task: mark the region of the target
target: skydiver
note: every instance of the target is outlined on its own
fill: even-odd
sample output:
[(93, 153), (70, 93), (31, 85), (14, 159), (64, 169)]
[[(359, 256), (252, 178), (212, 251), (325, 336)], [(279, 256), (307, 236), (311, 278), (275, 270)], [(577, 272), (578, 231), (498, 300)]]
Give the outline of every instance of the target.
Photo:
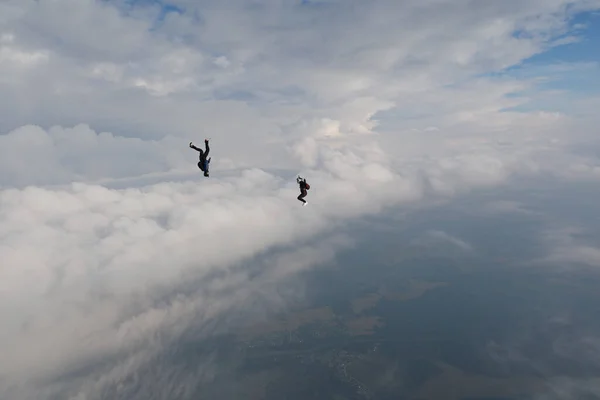
[(310, 188), (310, 186), (306, 181), (306, 179), (302, 178), (299, 175), (296, 180), (299, 185), (301, 193), (297, 198), (298, 200), (302, 202), (304, 207), (307, 203), (307, 201), (303, 199), (307, 194), (307, 190), (311, 189)]
[(190, 141), (189, 147), (199, 152), (199, 160), (198, 164), (199, 169), (203, 171), (205, 177), (209, 177), (209, 166), (211, 158), (206, 159), (210, 150), (208, 142), (208, 139), (205, 139), (205, 151), (195, 146)]

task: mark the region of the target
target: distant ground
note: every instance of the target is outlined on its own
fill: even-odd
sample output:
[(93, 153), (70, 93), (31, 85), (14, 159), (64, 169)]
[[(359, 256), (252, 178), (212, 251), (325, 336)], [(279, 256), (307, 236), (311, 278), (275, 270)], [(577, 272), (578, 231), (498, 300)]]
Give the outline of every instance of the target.
[[(558, 395), (554, 380), (600, 379), (600, 363), (588, 358), (582, 342), (600, 337), (600, 274), (592, 269), (563, 271), (531, 265), (522, 261), (537, 258), (542, 251), (534, 239), (541, 222), (530, 216), (480, 216), (469, 214), (467, 203), (462, 203), (452, 209), (436, 209), (404, 220), (370, 221), (371, 226), (379, 226), (355, 249), (340, 255), (335, 265), (315, 269), (298, 278), (307, 281), (306, 302), (293, 306), (285, 312), (248, 323), (204, 346), (216, 351), (215, 362), (222, 367), (214, 378), (201, 385), (197, 399), (295, 400), (316, 399), (356, 400), (361, 399), (402, 400), (576, 400)], [(447, 237), (439, 231), (454, 233), (465, 243)], [(583, 394), (576, 399), (592, 399)]]
[[(448, 283), (411, 279), (397, 283), (398, 290), (389, 290), (395, 284), (389, 277), (379, 289), (348, 299), (346, 309), (340, 305), (307, 308), (245, 326), (229, 339), (228, 345), (235, 349), (235, 368), (231, 375), (238, 394), (227, 398), (239, 398), (241, 392), (249, 399), (329, 399), (496, 400), (536, 399), (535, 395), (548, 389), (545, 378), (532, 362), (509, 359), (514, 331), (528, 332), (518, 346), (525, 352), (519, 357), (546, 363), (546, 371), (557, 376), (578, 376), (577, 363), (562, 359), (552, 351), (553, 343), (565, 332), (551, 332), (543, 310), (544, 297), (555, 295), (577, 297), (581, 302), (598, 301), (600, 297), (590, 286), (584, 291), (580, 279), (547, 279), (530, 272), (509, 271), (506, 275), (458, 272)], [(224, 394), (222, 387), (216, 385), (214, 393)], [(600, 368), (593, 373), (600, 377)]]

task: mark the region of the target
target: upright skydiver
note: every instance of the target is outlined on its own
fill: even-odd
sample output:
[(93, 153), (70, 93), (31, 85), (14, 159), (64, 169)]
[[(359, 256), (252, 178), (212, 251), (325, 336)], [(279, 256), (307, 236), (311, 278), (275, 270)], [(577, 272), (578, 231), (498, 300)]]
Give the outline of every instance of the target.
[(190, 141), (189, 147), (199, 152), (199, 159), (198, 166), (204, 173), (204, 177), (209, 177), (209, 166), (211, 158), (206, 159), (210, 150), (208, 142), (208, 139), (205, 139), (205, 151), (195, 146)]
[(304, 207), (307, 203), (307, 201), (303, 199), (307, 194), (307, 190), (311, 189), (310, 188), (310, 186), (306, 181), (306, 179), (299, 176), (298, 176), (296, 180), (299, 185), (301, 193), (297, 198), (298, 200), (302, 202)]

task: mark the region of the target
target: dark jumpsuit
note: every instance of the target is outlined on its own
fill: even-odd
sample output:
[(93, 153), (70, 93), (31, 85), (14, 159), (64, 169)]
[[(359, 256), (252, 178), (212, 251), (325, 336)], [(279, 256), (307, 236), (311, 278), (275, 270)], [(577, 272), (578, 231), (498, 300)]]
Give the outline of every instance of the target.
[(208, 142), (208, 140), (205, 140), (205, 150), (203, 150), (193, 145), (191, 147), (199, 152), (199, 161), (197, 165), (198, 165), (199, 169), (203, 171), (205, 176), (208, 176), (208, 174), (210, 159), (207, 159), (210, 149)]
[(303, 198), (307, 195), (306, 180), (302, 180), (299, 184), (301, 192), (301, 194), (296, 198), (300, 201), (304, 203), (306, 203), (305, 199)]

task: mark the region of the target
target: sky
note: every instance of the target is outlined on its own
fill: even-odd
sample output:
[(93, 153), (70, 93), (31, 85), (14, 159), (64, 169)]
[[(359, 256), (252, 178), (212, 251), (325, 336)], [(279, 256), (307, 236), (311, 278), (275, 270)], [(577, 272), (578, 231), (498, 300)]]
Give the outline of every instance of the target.
[[(350, 219), (381, 213), (390, 208), (433, 202), (481, 189), (505, 186), (516, 180), (546, 178), (595, 185), (600, 177), (596, 138), (600, 100), (598, 46), (600, 42), (599, 0), (506, 0), (498, 3), (461, 0), (313, 0), (176, 0), (172, 1), (76, 0), (2, 0), (0, 4), (0, 312), (0, 396), (17, 400), (45, 398), (91, 399), (149, 361), (192, 324), (204, 325), (257, 295), (271, 308), (283, 307), (287, 299), (271, 288), (279, 280), (334, 258), (337, 251), (352, 245), (352, 238), (337, 229)], [(187, 147), (190, 141), (201, 146), (203, 138), (211, 138), (211, 176), (206, 180), (196, 167), (198, 154)], [(311, 186), (305, 208), (297, 201), (296, 174), (306, 177)], [(255, 278), (241, 266), (260, 257), (265, 270)], [(188, 282), (208, 282), (196, 290), (182, 291)], [(592, 246), (586, 253), (594, 263), (600, 251)]]

